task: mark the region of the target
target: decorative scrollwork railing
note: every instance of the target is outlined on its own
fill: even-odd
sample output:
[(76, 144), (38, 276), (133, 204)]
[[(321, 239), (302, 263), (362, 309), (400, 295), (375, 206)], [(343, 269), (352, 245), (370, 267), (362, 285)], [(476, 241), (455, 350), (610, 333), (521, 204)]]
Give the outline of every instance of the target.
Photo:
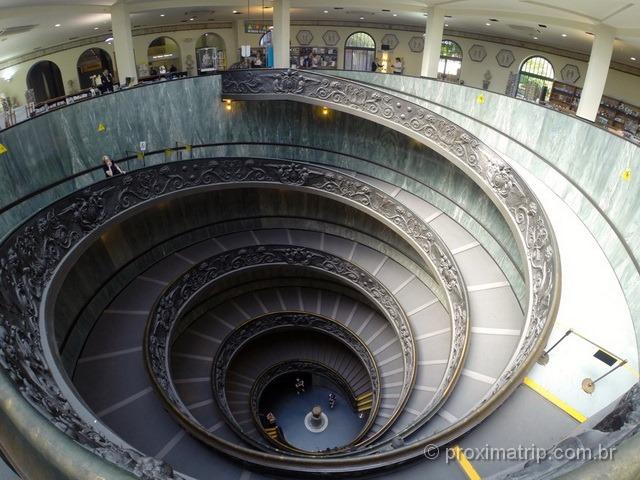
[[(46, 338), (52, 337), (50, 320), (40, 313), (48, 311), (47, 299), (43, 294), (49, 287), (56, 271), (66, 257), (86, 239), (97, 235), (109, 221), (150, 201), (181, 192), (234, 183), (256, 186), (275, 184), (288, 188), (307, 188), (368, 211), (403, 235), (432, 268), (446, 289), (449, 300), (454, 342), (439, 398), (443, 400), (449, 392), (448, 387), (459, 375), (468, 339), (468, 304), (464, 287), (453, 258), (440, 239), (420, 219), (389, 196), (348, 176), (323, 168), (278, 160), (231, 159), (190, 161), (152, 167), (95, 184), (45, 208), (9, 235), (0, 247), (0, 261), (2, 293), (0, 300), (0, 335), (3, 345), (0, 355), (0, 362), (6, 373), (27, 400), (46, 418), (81, 445), (107, 460), (139, 476), (152, 472), (158, 478), (178, 478), (169, 466), (145, 456), (131, 448), (95, 421), (93, 416), (77, 401), (59, 373), (57, 364), (44, 358), (56, 358)], [(314, 464), (312, 459), (286, 462), (273, 456), (265, 456), (230, 444), (220, 443), (220, 449), (245, 461), (270, 468), (292, 470), (348, 471), (350, 462)], [(408, 331), (401, 335), (409, 342)]]
[[(240, 351), (251, 341), (259, 337), (281, 329), (302, 328), (328, 335), (344, 345), (358, 358), (370, 381), (370, 388), (374, 393), (371, 415), (358, 436), (352, 440), (355, 445), (365, 435), (375, 420), (375, 415), (379, 407), (381, 386), (379, 372), (372, 354), (358, 336), (346, 327), (330, 319), (315, 314), (301, 313), (276, 313), (259, 317), (247, 322), (229, 334), (222, 342), (220, 347), (215, 356), (212, 367), (212, 375), (213, 395), (221, 411), (227, 418), (229, 423), (239, 435), (246, 437), (241, 426), (237, 422), (229, 405), (227, 398), (226, 382), (227, 370)], [(253, 385), (249, 401), (252, 412), (257, 412), (258, 408), (257, 401), (267, 383), (273, 380), (274, 376), (264, 373), (259, 376), (260, 381)], [(271, 373), (284, 374), (284, 368), (278, 371), (269, 369)], [(286, 362), (290, 369), (297, 362)], [(351, 387), (346, 383), (347, 391), (351, 391)], [(344, 380), (339, 379), (338, 383), (343, 384)]]
[[(474, 136), (447, 119), (425, 108), (383, 90), (341, 78), (310, 71), (284, 70), (243, 70), (223, 73), (223, 98), (237, 100), (293, 100), (330, 107), (389, 127), (411, 137), (438, 152), (468, 174), (487, 194), (504, 216), (517, 239), (526, 264), (526, 278), (529, 289), (528, 309), (523, 334), (511, 362), (491, 387), (483, 399), (481, 405), (492, 404), (494, 408), (505, 399), (509, 390), (514, 388), (515, 380), (522, 377), (541, 351), (551, 330), (558, 308), (560, 293), (560, 261), (551, 225), (535, 195), (524, 181), (505, 160)], [(458, 423), (477, 423), (480, 413), (490, 409), (480, 407)], [(442, 432), (443, 436), (457, 428), (455, 424)]]
[[(413, 343), (408, 321), (399, 303), (380, 281), (359, 267), (341, 258), (325, 252), (305, 247), (273, 245), (260, 245), (227, 251), (206, 259), (194, 266), (164, 290), (150, 313), (145, 339), (145, 352), (148, 370), (155, 385), (168, 406), (189, 430), (197, 429), (200, 437), (213, 440), (215, 436), (202, 427), (187, 408), (174, 386), (170, 373), (170, 350), (176, 331), (181, 331), (180, 321), (198, 295), (212, 287), (216, 281), (239, 270), (281, 266), (300, 267), (327, 275), (357, 290), (371, 301), (387, 319), (394, 328), (404, 357), (410, 353), (406, 346)], [(293, 327), (305, 327), (325, 332), (338, 339), (360, 357), (369, 372), (374, 392), (379, 400), (380, 383), (375, 362), (372, 355), (355, 334), (337, 323), (319, 316), (299, 313), (267, 315), (253, 320), (233, 332), (225, 339), (216, 355), (212, 369), (212, 379), (214, 396), (221, 410), (238, 433), (244, 436), (241, 428), (235, 421), (226, 397), (225, 372), (236, 351), (253, 337), (263, 332), (284, 326)], [(370, 438), (376, 438), (390, 427), (391, 423), (387, 421), (387, 426)], [(401, 411), (404, 400), (401, 396), (396, 406), (397, 410)], [(403, 332), (407, 332), (408, 337), (403, 337)]]

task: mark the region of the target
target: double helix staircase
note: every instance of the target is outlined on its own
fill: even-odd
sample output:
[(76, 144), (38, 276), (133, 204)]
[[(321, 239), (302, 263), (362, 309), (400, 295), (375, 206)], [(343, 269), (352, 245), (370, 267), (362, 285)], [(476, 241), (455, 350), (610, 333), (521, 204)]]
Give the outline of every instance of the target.
[[(319, 105), (406, 136), (435, 152), (434, 169), (384, 171), (364, 154), (352, 163), (333, 153), (255, 143), (251, 155), (225, 154), (209, 155), (202, 141), (202, 158), (178, 159), (159, 157), (121, 177), (93, 183), (49, 204), (6, 237), (0, 249), (3, 287), (1, 337), (3, 341), (2, 365), (7, 376), (3, 391), (22, 399), (51, 425), (45, 435), (66, 440), (57, 447), (75, 452), (84, 471), (108, 478), (178, 479), (201, 478), (249, 479), (322, 476), (406, 478), (505, 478), (527, 467), (520, 458), (465, 458), (464, 451), (535, 445), (536, 452), (547, 451), (588, 424), (587, 418), (543, 389), (531, 375), (547, 344), (560, 303), (560, 258), (552, 226), (539, 199), (520, 173), (473, 135), (400, 92), (316, 73), (269, 70), (262, 72), (230, 72), (215, 81), (219, 99), (233, 100), (234, 108), (301, 112)], [(293, 386), (274, 388), (288, 374), (324, 378), (349, 401), (337, 405), (358, 428), (350, 442), (310, 451), (289, 442), (283, 418), (266, 421), (265, 391), (272, 402), (293, 392)], [(34, 472), (54, 472), (50, 478), (76, 478), (73, 468), (50, 459), (21, 470), (23, 478), (36, 478)], [(443, 172), (449, 161), (462, 171), (447, 190), (428, 177)], [(346, 429), (327, 409), (328, 433)], [(455, 197), (455, 190), (474, 192), (478, 200)]]

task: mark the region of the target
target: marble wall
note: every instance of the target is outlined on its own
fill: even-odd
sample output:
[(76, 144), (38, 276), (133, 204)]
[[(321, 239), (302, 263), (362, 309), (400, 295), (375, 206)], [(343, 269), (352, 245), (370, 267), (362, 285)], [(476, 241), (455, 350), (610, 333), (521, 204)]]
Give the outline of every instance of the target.
[[(575, 212), (598, 242), (616, 273), (624, 292), (636, 325), (636, 336), (640, 339), (640, 275), (636, 266), (640, 259), (640, 191), (637, 174), (640, 170), (640, 148), (634, 144), (580, 119), (513, 98), (479, 90), (427, 79), (353, 72), (336, 72), (341, 76), (386, 87), (411, 97), (415, 101), (450, 119), (476, 135), (492, 148), (520, 164), (551, 188)], [(624, 171), (631, 171), (631, 179), (625, 179)]]
[[(120, 158), (137, 149), (140, 141), (146, 141), (148, 151), (165, 149), (178, 143), (195, 145), (236, 142), (243, 144), (195, 149), (185, 157), (200, 157), (223, 155), (254, 155), (301, 159), (358, 171), (402, 187), (426, 199), (467, 228), (498, 261), (522, 301), (526, 298), (518, 249), (508, 227), (497, 210), (480, 189), (455, 167), (426, 147), (390, 129), (337, 112), (325, 117), (317, 108), (293, 102), (236, 102), (230, 112), (224, 108), (219, 96), (220, 76), (187, 79), (136, 88), (70, 106), (0, 132), (0, 140), (10, 151), (0, 157), (0, 204), (5, 205), (13, 200), (77, 172), (100, 165), (100, 156), (105, 153)], [(5, 234), (42, 206), (102, 177), (102, 172), (98, 171), (66, 183), (0, 215), (0, 234)], [(128, 168), (175, 159), (160, 154), (130, 161)], [(269, 142), (296, 146), (269, 146), (245, 145), (251, 143)], [(97, 131), (101, 122), (106, 127), (104, 132)]]

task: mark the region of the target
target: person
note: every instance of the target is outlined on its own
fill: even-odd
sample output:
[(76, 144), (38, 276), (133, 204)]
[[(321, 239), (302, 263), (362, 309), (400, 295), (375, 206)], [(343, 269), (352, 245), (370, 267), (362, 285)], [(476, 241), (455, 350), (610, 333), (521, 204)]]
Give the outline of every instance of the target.
[(108, 178), (127, 173), (122, 169), (118, 165), (114, 163), (109, 155), (104, 155), (102, 158), (103, 166), (103, 170), (107, 178)]
[(371, 66), (371, 70), (372, 72), (376, 72), (378, 68), (378, 65), (375, 60), (373, 60)]
[(315, 53), (312, 53), (311, 56), (311, 68), (316, 69), (320, 67), (321, 60), (320, 56)]
[(302, 379), (298, 377), (296, 378), (295, 387), (297, 395), (301, 395), (300, 394), (305, 392), (305, 385), (304, 380), (302, 380)]
[(330, 392), (328, 396), (329, 398), (329, 408), (332, 409), (335, 407), (336, 403), (336, 395), (332, 392)]
[(178, 71), (177, 67), (173, 64), (172, 64), (169, 70), (170, 73), (176, 73)]
[(311, 68), (312, 64), (312, 60), (310, 55), (304, 56), (302, 68)]
[(266, 418), (270, 426), (275, 426), (276, 422), (276, 418), (275, 416), (272, 412), (268, 412), (270, 413), (267, 413)]
[(404, 67), (401, 58), (397, 57), (396, 57), (394, 65), (394, 74), (399, 75), (401, 75), (403, 72)]
[(101, 93), (112, 92), (113, 90), (113, 77), (111, 73), (110, 73), (108, 69), (104, 69), (101, 75), (100, 74), (101, 86)]
[(150, 76), (157, 76), (158, 74), (158, 72), (155, 66), (151, 66), (150, 71)]

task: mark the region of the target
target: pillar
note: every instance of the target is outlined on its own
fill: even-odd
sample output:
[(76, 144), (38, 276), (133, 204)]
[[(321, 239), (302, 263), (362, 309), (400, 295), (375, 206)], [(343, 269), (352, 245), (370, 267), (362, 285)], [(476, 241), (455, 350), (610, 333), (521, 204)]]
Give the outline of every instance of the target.
[(290, 0), (275, 0), (273, 4), (273, 24), (274, 28), (273, 33), (274, 65), (275, 68), (290, 68)]
[(442, 8), (438, 7), (431, 7), (427, 9), (426, 32), (421, 71), (421, 75), (425, 77), (437, 78), (438, 66), (440, 58), (441, 47), (444, 25), (444, 12)]
[(612, 56), (615, 36), (615, 32), (612, 28), (606, 27), (601, 27), (595, 30), (593, 42), (586, 75), (577, 111), (577, 115), (591, 121), (595, 121), (605, 86)]
[(137, 83), (137, 75), (131, 26), (131, 22), (128, 9), (122, 0), (111, 6), (111, 19), (115, 56), (118, 73), (118, 77), (121, 84), (124, 85), (127, 77), (131, 78), (133, 84)]

